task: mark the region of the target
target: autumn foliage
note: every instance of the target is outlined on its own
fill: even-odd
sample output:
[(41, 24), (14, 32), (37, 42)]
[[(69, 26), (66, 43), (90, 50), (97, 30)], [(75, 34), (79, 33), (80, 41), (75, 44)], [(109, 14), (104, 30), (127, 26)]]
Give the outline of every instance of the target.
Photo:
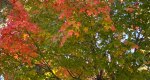
[(59, 14), (59, 19), (64, 21), (64, 22), (59, 31), (62, 33), (63, 33), (61, 44), (60, 44), (61, 46), (65, 43), (66, 39), (74, 35), (77, 37), (80, 35), (80, 30), (81, 28), (79, 27), (82, 27), (82, 23), (80, 21), (76, 20), (76, 17), (80, 18), (83, 14), (85, 14), (89, 17), (94, 17), (95, 19), (98, 15), (102, 15), (103, 17), (103, 24), (104, 22), (103, 26), (108, 30), (109, 29), (113, 31), (115, 31), (115, 26), (114, 26), (112, 21), (110, 17), (110, 13), (111, 9), (110, 10), (109, 4), (113, 3), (114, 2), (110, 0), (107, 4), (105, 1), (93, 0), (89, 0), (83, 1), (77, 0), (73, 1), (67, 0), (56, 0), (53, 5), (53, 7)]
[(24, 6), (17, 0), (10, 0), (10, 2), (13, 8), (12, 9), (7, 17), (8, 19), (6, 23), (6, 26), (5, 27), (1, 29), (0, 46), (4, 51), (4, 53), (11, 55), (9, 56), (15, 56), (13, 57), (17, 59), (21, 58), (23, 61), (23, 62), (27, 62), (27, 63), (31, 64), (30, 57), (34, 57), (33, 58), (37, 57), (36, 48), (33, 44), (33, 42), (31, 40), (30, 36), (31, 34), (35, 34), (38, 33), (38, 27), (34, 24), (30, 22), (28, 13), (27, 12), (24, 8)]
[(149, 54), (150, 50), (149, 43), (150, 40), (149, 35), (150, 28), (149, 27), (149, 7), (148, 0), (133, 1), (131, 0), (67, 0), (9, 0), (6, 6), (7, 12), (5, 12), (5, 8), (0, 12), (9, 13), (4, 15), (4, 26), (0, 30), (0, 74), (6, 75), (5, 79), (9, 79), (9, 76), (17, 80), (29, 80), (27, 79), (35, 80), (39, 79), (40, 80), (62, 80), (111, 80), (135, 80), (140, 79), (142, 80), (149, 79), (149, 71), (150, 58)]

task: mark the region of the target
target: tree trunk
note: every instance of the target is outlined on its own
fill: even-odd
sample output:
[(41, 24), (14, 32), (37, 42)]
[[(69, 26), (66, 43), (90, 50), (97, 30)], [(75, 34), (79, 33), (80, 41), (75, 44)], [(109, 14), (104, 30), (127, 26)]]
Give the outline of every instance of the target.
[(96, 77), (96, 80), (103, 80), (103, 71), (102, 69)]

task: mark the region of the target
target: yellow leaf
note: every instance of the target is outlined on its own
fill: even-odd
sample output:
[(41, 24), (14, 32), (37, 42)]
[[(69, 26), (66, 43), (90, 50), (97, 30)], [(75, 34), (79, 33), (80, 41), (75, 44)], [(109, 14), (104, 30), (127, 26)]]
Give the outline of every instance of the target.
[(23, 34), (23, 40), (28, 40), (26, 39), (30, 36), (27, 34)]
[(88, 32), (88, 27), (85, 27), (83, 30), (85, 33)]

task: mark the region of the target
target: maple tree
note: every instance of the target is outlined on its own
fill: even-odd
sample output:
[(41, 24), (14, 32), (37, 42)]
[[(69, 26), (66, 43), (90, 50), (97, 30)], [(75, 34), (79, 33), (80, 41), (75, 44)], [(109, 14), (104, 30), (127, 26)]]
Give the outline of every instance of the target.
[(81, 80), (92, 79), (103, 80), (111, 79), (118, 80), (122, 79), (126, 80), (131, 79), (139, 79), (144, 80), (150, 78), (149, 74), (150, 58), (149, 51), (150, 37), (148, 32), (150, 31), (149, 24), (150, 26), (149, 5), (149, 0), (140, 0), (136, 1), (128, 0), (125, 1), (121, 0), (24, 0), (8, 0), (7, 4), (9, 3), (8, 11), (3, 10), (2, 15), (5, 16), (4, 27), (0, 29), (0, 48), (1, 54), (0, 58), (1, 64), (0, 62), (1, 68), (0, 66), (1, 73), (5, 75), (5, 79), (11, 78), (16, 79), (24, 79), (22, 80), (31, 79), (51, 79), (57, 80), (66, 79), (73, 79)]

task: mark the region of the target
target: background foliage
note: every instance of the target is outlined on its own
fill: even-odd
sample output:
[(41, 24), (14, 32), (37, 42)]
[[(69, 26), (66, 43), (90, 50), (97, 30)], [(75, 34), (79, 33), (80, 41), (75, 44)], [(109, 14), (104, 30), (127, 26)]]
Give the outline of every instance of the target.
[(0, 41), (0, 72), (4, 75), (6, 80), (12, 79), (31, 80), (43, 80), (62, 80), (60, 79), (69, 80), (85, 80), (89, 79), (106, 80), (147, 80), (150, 78), (150, 45), (150, 14), (150, 2), (147, 0), (95, 0), (7, 0), (2, 0), (1, 5), (1, 24), (2, 28), (0, 30), (1, 34)]

